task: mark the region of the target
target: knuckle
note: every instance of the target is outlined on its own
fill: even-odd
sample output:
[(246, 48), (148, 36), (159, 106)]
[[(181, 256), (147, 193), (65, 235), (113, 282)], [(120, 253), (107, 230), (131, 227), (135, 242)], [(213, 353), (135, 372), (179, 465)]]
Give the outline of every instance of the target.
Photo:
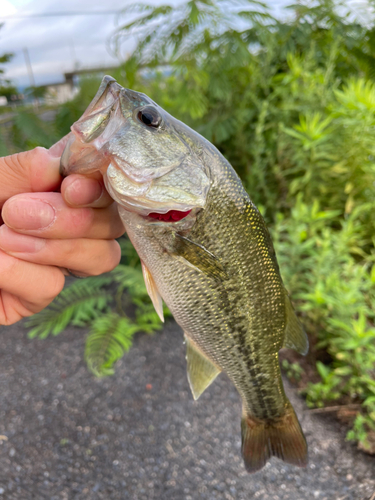
[(7, 278), (12, 279), (12, 277), (17, 276), (19, 272), (20, 268), (20, 261), (14, 257), (10, 256), (4, 252), (0, 250), (0, 271), (2, 278), (6, 280)]
[(113, 221), (111, 229), (111, 238), (115, 239), (119, 238), (125, 233), (125, 229), (123, 224), (118, 215)]
[(122, 237), (125, 232), (125, 230), (123, 226), (122, 227), (118, 227), (116, 231), (114, 233), (114, 238), (116, 239)]
[(81, 250), (80, 249), (80, 240), (68, 240), (64, 241), (59, 244), (59, 248), (56, 249), (56, 253), (58, 252), (62, 255), (59, 259), (60, 262), (68, 263), (72, 261), (77, 258), (77, 255), (80, 255)]
[(117, 241), (113, 241), (111, 250), (110, 257), (108, 263), (108, 267), (106, 272), (113, 270), (120, 263), (121, 257), (121, 250), (120, 246)]
[(35, 161), (39, 162), (41, 157), (47, 154), (48, 154), (47, 151), (44, 147), (38, 146), (33, 149), (28, 151), (27, 152), (30, 161)]
[(99, 275), (111, 271), (119, 264), (121, 257), (121, 250), (119, 245), (116, 241), (112, 240), (106, 242), (106, 248), (104, 252), (100, 252), (99, 260), (98, 264), (93, 271), (94, 275)]
[(60, 294), (64, 287), (65, 283), (65, 278), (62, 272), (57, 268), (52, 268), (49, 274), (48, 279), (48, 284), (45, 288), (45, 300), (48, 300), (50, 302), (58, 295)]
[[(26, 160), (25, 164), (29, 165), (29, 169), (31, 172), (40, 167), (38, 166), (46, 161), (47, 161), (48, 151), (43, 147), (38, 146), (33, 149), (28, 151), (24, 153), (20, 153), (20, 155), (24, 155), (25, 160)], [(23, 163), (21, 159), (23, 157), (19, 156), (21, 163)]]
[(94, 222), (94, 214), (93, 209), (87, 208), (82, 208), (80, 209), (71, 209), (71, 218), (69, 222), (69, 231), (73, 227), (75, 232), (80, 235), (83, 236), (87, 235), (92, 227)]

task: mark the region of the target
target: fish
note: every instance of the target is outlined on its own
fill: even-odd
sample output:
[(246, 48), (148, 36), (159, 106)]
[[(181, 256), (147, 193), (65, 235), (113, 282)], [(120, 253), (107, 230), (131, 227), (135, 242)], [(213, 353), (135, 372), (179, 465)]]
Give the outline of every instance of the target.
[(306, 440), (295, 412), (284, 391), (278, 356), (281, 348), (291, 348), (302, 354), (308, 352), (308, 338), (295, 313), (281, 276), (270, 234), (260, 213), (245, 190), (240, 179), (230, 164), (212, 144), (185, 124), (173, 117), (144, 94), (124, 88), (111, 77), (105, 76), (95, 97), (80, 119), (72, 125), (67, 145), (61, 157), (61, 172), (64, 176), (74, 173), (90, 175), (98, 171), (102, 173), (106, 189), (117, 204), (126, 231), (140, 258), (147, 291), (159, 316), (163, 321), (163, 301), (167, 304), (176, 321), (182, 328), (186, 345), (187, 376), (194, 399), (198, 399), (221, 372), (225, 372), (236, 388), (242, 400), (241, 430), (243, 459), (246, 470), (251, 473), (259, 471), (273, 455), (291, 465), (305, 467), (308, 460)]

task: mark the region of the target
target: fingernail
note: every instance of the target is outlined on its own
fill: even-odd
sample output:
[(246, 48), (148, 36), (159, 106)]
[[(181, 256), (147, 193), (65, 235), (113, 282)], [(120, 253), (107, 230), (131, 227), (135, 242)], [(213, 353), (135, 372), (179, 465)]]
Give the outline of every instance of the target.
[(67, 186), (64, 193), (64, 197), (67, 203), (71, 205), (78, 206), (85, 206), (93, 203), (99, 200), (102, 195), (103, 191), (103, 187), (100, 183), (93, 179), (87, 179), (78, 179), (73, 182)]
[(3, 209), (2, 216), (5, 223), (8, 227), (18, 230), (33, 230), (45, 228), (52, 224), (56, 216), (54, 208), (48, 203), (41, 200), (25, 199), (19, 199), (18, 197), (15, 199), (11, 199), (4, 204)]
[(10, 229), (5, 225), (0, 227), (0, 249), (8, 253), (35, 253), (41, 250), (45, 245), (45, 240), (40, 238), (36, 238), (31, 236), (23, 235), (15, 232)]

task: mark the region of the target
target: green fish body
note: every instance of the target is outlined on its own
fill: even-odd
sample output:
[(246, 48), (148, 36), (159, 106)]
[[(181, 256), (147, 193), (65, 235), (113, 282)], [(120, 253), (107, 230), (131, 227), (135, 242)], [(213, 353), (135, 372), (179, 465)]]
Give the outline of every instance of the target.
[[(141, 259), (147, 289), (158, 313), (162, 318), (162, 298), (166, 303), (186, 336), (188, 378), (193, 395), (196, 400), (223, 370), (237, 388), (243, 402), (242, 423), (242, 453), (247, 470), (252, 473), (262, 468), (270, 457), (274, 456), (299, 467), (307, 464), (307, 445), (295, 413), (284, 392), (278, 357), (279, 350), (284, 347), (294, 348), (304, 355), (308, 349), (307, 338), (294, 312), (281, 278), (271, 239), (262, 217), (244, 189), (240, 180), (228, 162), (208, 141), (169, 115), (146, 96), (120, 87), (112, 78), (106, 76), (95, 99), (81, 119), (72, 128), (72, 137), (62, 158), (62, 173), (102, 171), (109, 192), (119, 205), (119, 211), (126, 230)], [(111, 119), (118, 122), (111, 133), (103, 140)], [(136, 144), (137, 156), (129, 159), (129, 150)], [(91, 130), (93, 120), (100, 133)]]

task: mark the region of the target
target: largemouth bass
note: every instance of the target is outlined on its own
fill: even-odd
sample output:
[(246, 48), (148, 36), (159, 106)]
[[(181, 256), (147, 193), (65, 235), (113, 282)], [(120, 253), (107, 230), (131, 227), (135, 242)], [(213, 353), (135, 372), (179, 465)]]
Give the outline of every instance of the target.
[(271, 238), (260, 213), (250, 199), (235, 171), (215, 147), (193, 130), (171, 116), (145, 95), (122, 87), (113, 78), (106, 76), (96, 96), (84, 114), (71, 128), (72, 132), (61, 160), (62, 175), (74, 173), (89, 174), (98, 170), (102, 172), (107, 190), (117, 203), (126, 230), (140, 257), (147, 289), (158, 314), (163, 319), (162, 298), (166, 303), (185, 334), (188, 378), (193, 395), (196, 400), (222, 371), (228, 375), (242, 397), (242, 452), (246, 469), (251, 473), (261, 469), (272, 455), (296, 466), (305, 466), (307, 462), (307, 445), (297, 417), (284, 391), (278, 357), (279, 350), (284, 347), (293, 348), (305, 355), (308, 349), (307, 338), (294, 312), (281, 278)]

